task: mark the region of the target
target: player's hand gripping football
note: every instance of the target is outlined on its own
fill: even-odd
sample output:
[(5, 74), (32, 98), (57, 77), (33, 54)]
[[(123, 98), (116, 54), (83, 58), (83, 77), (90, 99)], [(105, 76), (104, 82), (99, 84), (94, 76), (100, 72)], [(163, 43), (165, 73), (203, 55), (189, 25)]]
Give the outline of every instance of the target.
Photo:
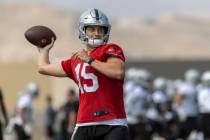
[(40, 53), (41, 52), (50, 51), (50, 50), (54, 45), (55, 40), (52, 36), (51, 41), (51, 43), (42, 48), (37, 47)]

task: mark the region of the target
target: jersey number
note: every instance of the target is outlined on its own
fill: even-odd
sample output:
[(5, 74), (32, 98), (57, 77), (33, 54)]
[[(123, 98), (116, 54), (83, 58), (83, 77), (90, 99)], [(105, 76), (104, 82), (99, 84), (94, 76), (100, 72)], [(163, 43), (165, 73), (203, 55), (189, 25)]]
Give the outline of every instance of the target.
[[(88, 73), (86, 72), (86, 68), (90, 66), (86, 63), (85, 62), (81, 68), (81, 64), (77, 64), (76, 69), (75, 67), (76, 76), (78, 81), (78, 85), (81, 92), (82, 93), (84, 93), (84, 91), (88, 93), (89, 92), (95, 92), (98, 88), (99, 87), (98, 83), (98, 79), (96, 75), (93, 74), (95, 73)], [(81, 77), (87, 80), (91, 80), (93, 85), (89, 86), (85, 83), (81, 83), (80, 76), (79, 77), (80, 70), (82, 67), (81, 73)]]

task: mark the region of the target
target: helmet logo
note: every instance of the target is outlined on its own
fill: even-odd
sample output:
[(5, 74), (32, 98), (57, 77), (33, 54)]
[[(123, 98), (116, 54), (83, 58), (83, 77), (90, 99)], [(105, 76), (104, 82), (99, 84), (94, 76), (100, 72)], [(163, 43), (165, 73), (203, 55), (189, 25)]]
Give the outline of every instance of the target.
[(99, 16), (99, 11), (97, 9), (93, 9), (90, 13), (90, 15), (98, 21), (99, 21), (100, 17)]
[(96, 20), (99, 20), (99, 14), (97, 9), (94, 9), (96, 17)]

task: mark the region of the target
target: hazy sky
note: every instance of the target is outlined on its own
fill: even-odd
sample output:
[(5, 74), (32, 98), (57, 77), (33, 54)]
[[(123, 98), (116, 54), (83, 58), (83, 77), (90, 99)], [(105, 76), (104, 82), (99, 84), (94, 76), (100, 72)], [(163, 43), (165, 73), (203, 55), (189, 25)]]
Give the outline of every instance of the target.
[(91, 8), (95, 7), (100, 9), (112, 17), (121, 17), (140, 18), (144, 18), (157, 16), (165, 14), (186, 14), (204, 16), (209, 16), (210, 18), (210, 0), (0, 0), (1, 3), (21, 3), (32, 4), (34, 3), (39, 4), (43, 4), (52, 6), (64, 9), (72, 9), (80, 11), (82, 10), (83, 11), (89, 8)]

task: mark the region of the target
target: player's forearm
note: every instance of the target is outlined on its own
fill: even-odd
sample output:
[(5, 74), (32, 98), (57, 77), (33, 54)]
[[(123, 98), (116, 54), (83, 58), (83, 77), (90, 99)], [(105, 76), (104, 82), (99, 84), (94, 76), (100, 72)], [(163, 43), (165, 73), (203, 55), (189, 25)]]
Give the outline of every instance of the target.
[(38, 61), (38, 66), (47, 65), (45, 64), (50, 64), (49, 57), (49, 50), (43, 50), (45, 51), (40, 51)]
[(177, 106), (180, 106), (183, 100), (183, 96), (181, 95), (176, 95), (175, 98), (175, 102)]
[(43, 70), (46, 65), (50, 64), (49, 57), (49, 51), (41, 51), (38, 58), (38, 69), (39, 73), (42, 73)]
[(105, 75), (110, 78), (121, 80), (125, 79), (124, 78), (125, 73), (124, 69), (124, 65), (120, 65), (115, 63), (109, 63), (103, 62), (96, 60), (92, 62), (91, 65), (92, 67), (101, 73)]
[(24, 112), (25, 114), (24, 109), (21, 109), (18, 114), (23, 124), (25, 123)]
[(76, 122), (76, 113), (74, 112), (70, 112), (69, 117), (69, 125), (70, 125), (74, 126)]

